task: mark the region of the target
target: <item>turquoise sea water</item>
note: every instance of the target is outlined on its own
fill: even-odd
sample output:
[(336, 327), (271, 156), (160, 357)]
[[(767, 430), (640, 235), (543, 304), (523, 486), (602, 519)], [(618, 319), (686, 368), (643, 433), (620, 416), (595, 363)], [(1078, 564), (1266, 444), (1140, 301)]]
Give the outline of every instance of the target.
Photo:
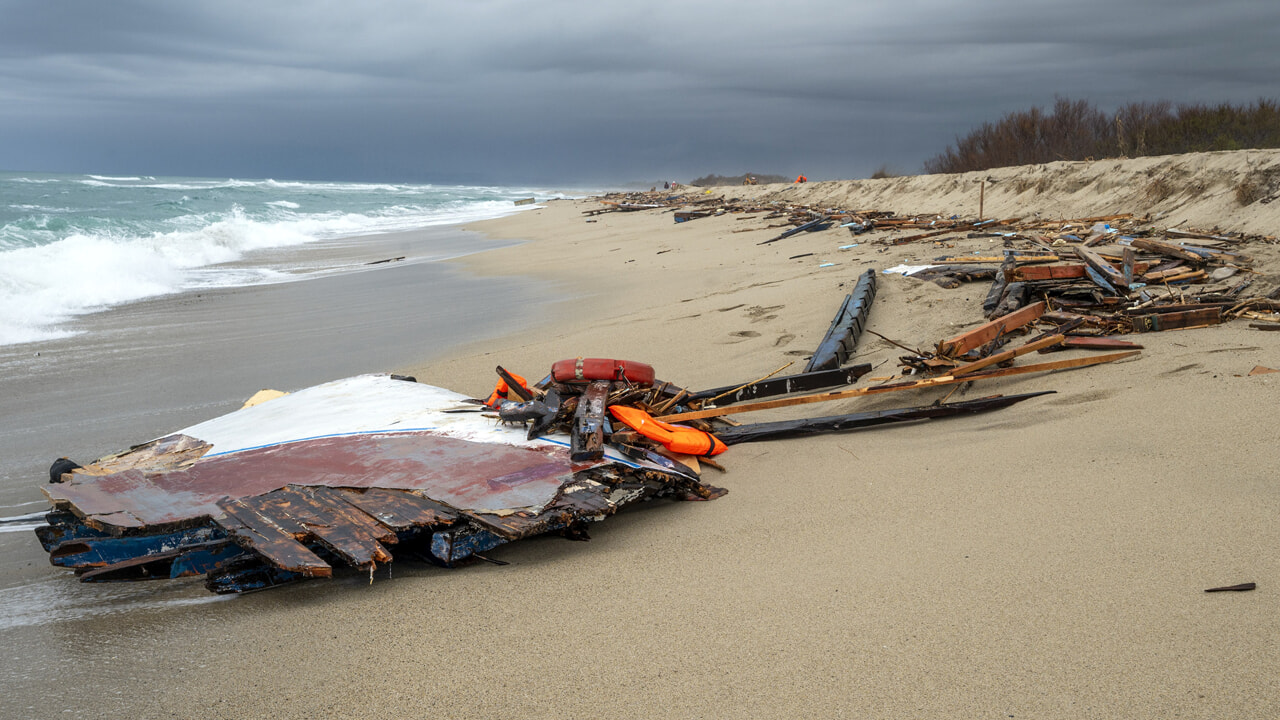
[(252, 262), (254, 251), (295, 246), (343, 237), (371, 235), (494, 217), (520, 210), (512, 200), (529, 197), (541, 199), (564, 196), (541, 188), (459, 186), (263, 180), (133, 177), (23, 173), (0, 173), (0, 346), (57, 338), (69, 334), (64, 322), (78, 315), (146, 298), (185, 290), (295, 280), (306, 275), (291, 269)]

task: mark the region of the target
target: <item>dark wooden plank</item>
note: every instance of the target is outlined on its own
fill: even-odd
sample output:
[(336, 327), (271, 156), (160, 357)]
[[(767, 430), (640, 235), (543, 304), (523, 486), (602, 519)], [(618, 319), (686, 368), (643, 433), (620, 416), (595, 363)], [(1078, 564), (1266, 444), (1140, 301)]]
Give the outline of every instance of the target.
[(1220, 324), (1222, 321), (1221, 308), (1212, 307), (1199, 310), (1192, 310), (1183, 312), (1159, 313), (1131, 317), (1135, 332), (1155, 332)]
[(341, 498), (337, 491), (331, 488), (289, 486), (264, 496), (268, 501), (262, 511), (263, 515), (276, 522), (295, 522), (305, 527), (315, 541), (330, 549), (349, 564), (362, 568), (376, 562), (391, 562), (392, 556), (381, 543), (395, 542), (396, 534)]
[(453, 509), (429, 499), (407, 491), (371, 488), (364, 491), (346, 489), (339, 491), (340, 497), (387, 527), (398, 531), (418, 527), (448, 525), (456, 522), (459, 514)]
[(1003, 408), (1030, 398), (1053, 393), (1046, 391), (1017, 395), (996, 397), (938, 405), (875, 411), (835, 416), (749, 424), (718, 430), (716, 434), (726, 445), (838, 432), (892, 423), (945, 417), (962, 414), (972, 414)]
[(213, 518), (238, 544), (259, 554), (275, 567), (291, 572), (295, 572), (307, 577), (331, 577), (333, 568), (272, 521), (263, 516), (239, 499), (221, 501), (217, 504), (224, 516)]

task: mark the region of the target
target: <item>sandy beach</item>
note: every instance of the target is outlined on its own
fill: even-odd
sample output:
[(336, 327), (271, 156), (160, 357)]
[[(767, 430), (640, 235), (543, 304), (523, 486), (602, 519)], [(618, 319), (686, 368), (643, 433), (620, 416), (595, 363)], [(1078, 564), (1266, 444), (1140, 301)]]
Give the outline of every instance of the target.
[[(952, 399), (1046, 390), (1057, 392), (995, 413), (810, 438), (733, 446), (704, 477), (730, 493), (712, 502), (655, 502), (593, 526), (590, 543), (541, 536), (491, 552), (508, 566), (480, 564), (449, 571), (403, 561), (381, 570), (373, 583), (355, 574), (232, 599), (209, 597), (198, 584), (168, 583), (104, 591), (151, 598), (115, 624), (73, 620), (6, 630), (3, 717), (301, 717), (753, 718), (766, 717), (1263, 718), (1280, 716), (1280, 617), (1274, 597), (1280, 585), (1280, 499), (1271, 415), (1280, 396), (1280, 374), (1249, 376), (1254, 366), (1280, 368), (1280, 337), (1237, 321), (1216, 327), (1140, 335), (1140, 357), (1097, 367), (975, 383)], [(651, 363), (661, 378), (694, 388), (746, 382), (791, 363), (798, 373), (860, 272), (1000, 246), (990, 237), (888, 246), (838, 228), (759, 245), (777, 233), (762, 221), (726, 215), (677, 224), (663, 210), (586, 216), (598, 200), (556, 200), (537, 210), (469, 226), (467, 231), (521, 243), (448, 262), (494, 287), (535, 277), (537, 292), (560, 297), (512, 330), (423, 355), (395, 370), (463, 392), (487, 394), (497, 364), (534, 379), (563, 357), (617, 357)], [(1280, 168), (1280, 152), (1248, 151), (1002, 169), (979, 174), (716, 189), (713, 194), (914, 213), (977, 216), (981, 181), (986, 216), (1064, 218), (1118, 213), (1151, 214), (1153, 225), (1280, 234), (1280, 203), (1238, 204), (1235, 190), (1244, 177)], [(883, 274), (868, 328), (911, 347), (926, 347), (980, 323), (985, 282), (954, 288)], [(748, 421), (929, 404), (946, 389), (752, 414)], [(868, 334), (855, 358), (890, 376), (904, 350)], [(1280, 244), (1250, 243), (1260, 287), (1280, 285)], [(1205, 594), (1204, 588), (1256, 581), (1254, 592)]]

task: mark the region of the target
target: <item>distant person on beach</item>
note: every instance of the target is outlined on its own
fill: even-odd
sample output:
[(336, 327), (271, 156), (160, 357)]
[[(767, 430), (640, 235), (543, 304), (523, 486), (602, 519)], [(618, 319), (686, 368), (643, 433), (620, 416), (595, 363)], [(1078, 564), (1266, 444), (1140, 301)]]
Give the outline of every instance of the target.
[(804, 175), (800, 175), (796, 178), (795, 183), (806, 183), (808, 182), (808, 178)]

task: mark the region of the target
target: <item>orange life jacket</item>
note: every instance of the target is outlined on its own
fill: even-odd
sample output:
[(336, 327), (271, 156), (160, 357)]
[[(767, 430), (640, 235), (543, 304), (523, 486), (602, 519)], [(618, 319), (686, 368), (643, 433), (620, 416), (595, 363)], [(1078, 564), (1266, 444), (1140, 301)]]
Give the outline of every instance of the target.
[(669, 424), (656, 419), (643, 410), (628, 406), (616, 405), (609, 408), (610, 412), (616, 419), (647, 437), (658, 442), (671, 451), (684, 454), (707, 457), (717, 455), (727, 450), (727, 446), (712, 434), (692, 428)]
[[(500, 378), (495, 385), (494, 391), (484, 403), (491, 407), (496, 408), (500, 405), (502, 401), (508, 399), (509, 386), (506, 381)], [(519, 382), (520, 386), (528, 390), (526, 379), (521, 376), (511, 373), (512, 378)]]

